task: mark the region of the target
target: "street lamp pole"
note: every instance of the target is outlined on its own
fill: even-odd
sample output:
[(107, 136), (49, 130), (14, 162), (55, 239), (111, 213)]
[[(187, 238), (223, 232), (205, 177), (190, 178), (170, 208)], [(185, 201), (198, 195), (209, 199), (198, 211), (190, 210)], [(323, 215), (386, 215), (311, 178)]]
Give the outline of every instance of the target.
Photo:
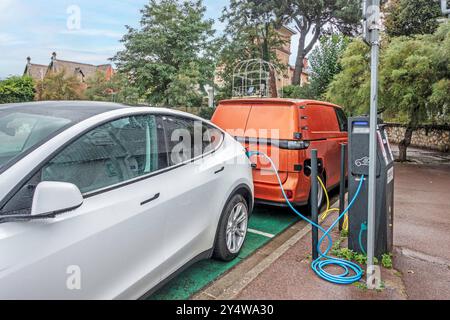
[(376, 197), (377, 139), (378, 113), (378, 72), (380, 41), (380, 0), (363, 0), (366, 37), (366, 41), (371, 45), (371, 82), (370, 105), (370, 128), (369, 157), (368, 196), (367, 245), (367, 287), (370, 289), (375, 289), (374, 280), (374, 274), (375, 270), (374, 259), (375, 227)]
[(448, 8), (447, 4), (447, 0), (441, 0), (441, 8), (442, 12), (444, 15), (448, 15), (450, 19), (450, 8)]

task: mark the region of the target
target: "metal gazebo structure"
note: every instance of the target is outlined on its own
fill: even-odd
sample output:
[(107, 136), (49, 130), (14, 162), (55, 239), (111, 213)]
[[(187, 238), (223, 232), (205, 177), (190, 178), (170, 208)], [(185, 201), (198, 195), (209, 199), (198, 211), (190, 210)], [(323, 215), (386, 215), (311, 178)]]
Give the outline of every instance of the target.
[(239, 62), (235, 67), (233, 71), (232, 94), (233, 98), (248, 97), (278, 97), (282, 95), (282, 91), (277, 89), (277, 82), (281, 82), (281, 87), (283, 87), (284, 76), (282, 74), (274, 64), (260, 59), (252, 59)]

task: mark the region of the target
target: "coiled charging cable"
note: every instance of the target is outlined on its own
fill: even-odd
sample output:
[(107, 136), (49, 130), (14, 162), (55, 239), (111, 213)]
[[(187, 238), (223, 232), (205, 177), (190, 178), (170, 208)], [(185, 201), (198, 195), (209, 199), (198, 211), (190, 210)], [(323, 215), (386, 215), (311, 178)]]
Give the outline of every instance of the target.
[[(353, 198), (349, 203), (347, 207), (332, 224), (327, 230), (306, 217), (293, 207), (285, 192), (277, 169), (272, 159), (264, 153), (259, 151), (248, 151), (247, 155), (249, 158), (255, 155), (261, 156), (265, 158), (269, 161), (276, 176), (284, 198), (291, 210), (301, 218), (320, 230), (323, 234), (320, 239), (317, 246), (317, 251), (320, 256), (311, 263), (311, 267), (316, 274), (323, 279), (336, 284), (351, 284), (360, 280), (363, 274), (363, 271), (359, 265), (350, 261), (329, 256), (328, 254), (332, 247), (333, 243), (330, 233), (342, 217), (344, 217), (357, 198), (361, 190), (364, 180), (364, 176), (361, 177), (357, 190)], [(342, 272), (339, 274), (334, 274), (326, 271), (326, 267), (335, 266), (342, 268)], [(329, 200), (326, 189), (320, 178), (318, 178), (321, 186), (324, 190), (327, 198), (327, 210), (325, 213), (338, 210), (329, 208)], [(321, 252), (321, 246), (326, 237), (328, 241), (328, 245), (325, 251)]]

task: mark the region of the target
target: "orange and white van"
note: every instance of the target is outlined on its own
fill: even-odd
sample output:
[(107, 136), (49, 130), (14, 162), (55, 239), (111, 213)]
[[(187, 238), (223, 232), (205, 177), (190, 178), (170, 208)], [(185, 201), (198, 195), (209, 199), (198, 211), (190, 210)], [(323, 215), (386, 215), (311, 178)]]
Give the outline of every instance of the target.
[[(299, 206), (308, 204), (310, 197), (310, 154), (312, 149), (318, 149), (319, 172), (328, 190), (338, 185), (340, 176), (340, 144), (347, 144), (347, 119), (341, 107), (330, 103), (319, 101), (271, 98), (228, 99), (220, 102), (212, 118), (212, 122), (230, 133), (249, 150), (259, 150), (270, 156), (276, 165), (285, 191), (291, 202), (295, 205)], [(253, 177), (255, 190), (255, 200), (260, 203), (284, 206), (285, 202), (278, 183), (269, 163), (260, 157), (254, 159)], [(319, 205), (323, 200), (323, 190), (319, 187)]]

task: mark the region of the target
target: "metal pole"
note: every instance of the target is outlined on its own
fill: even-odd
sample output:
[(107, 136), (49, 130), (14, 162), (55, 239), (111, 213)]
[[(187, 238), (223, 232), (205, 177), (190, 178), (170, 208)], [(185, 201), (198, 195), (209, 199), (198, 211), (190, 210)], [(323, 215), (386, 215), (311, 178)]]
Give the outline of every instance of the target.
[(441, 0), (441, 9), (443, 14), (445, 15), (449, 15), (449, 19), (450, 17), (450, 8), (447, 7), (447, 0)]
[[(314, 223), (318, 225), (318, 171), (317, 150), (314, 148), (311, 152), (311, 174), (310, 178), (311, 182), (311, 218)], [(318, 242), (318, 228), (312, 225), (312, 256), (315, 261), (318, 257), (318, 252), (317, 248)]]
[(367, 287), (373, 289), (374, 257), (375, 224), (376, 200), (376, 195), (377, 141), (377, 116), (378, 82), (379, 42), (379, 25), (380, 19), (379, 15), (380, 9), (380, 0), (372, 0), (372, 6), (369, 11), (371, 24), (368, 27), (370, 32), (371, 52), (371, 83), (370, 106), (370, 124), (369, 161), (368, 194), (368, 209), (367, 252)]
[[(345, 177), (346, 162), (345, 158), (346, 152), (346, 146), (345, 144), (341, 144), (340, 171), (340, 176), (339, 207), (339, 212), (341, 213), (344, 211), (345, 207), (345, 196), (346, 190), (345, 186), (346, 176)], [(342, 220), (339, 220), (339, 231), (342, 231), (344, 219), (340, 219)]]

